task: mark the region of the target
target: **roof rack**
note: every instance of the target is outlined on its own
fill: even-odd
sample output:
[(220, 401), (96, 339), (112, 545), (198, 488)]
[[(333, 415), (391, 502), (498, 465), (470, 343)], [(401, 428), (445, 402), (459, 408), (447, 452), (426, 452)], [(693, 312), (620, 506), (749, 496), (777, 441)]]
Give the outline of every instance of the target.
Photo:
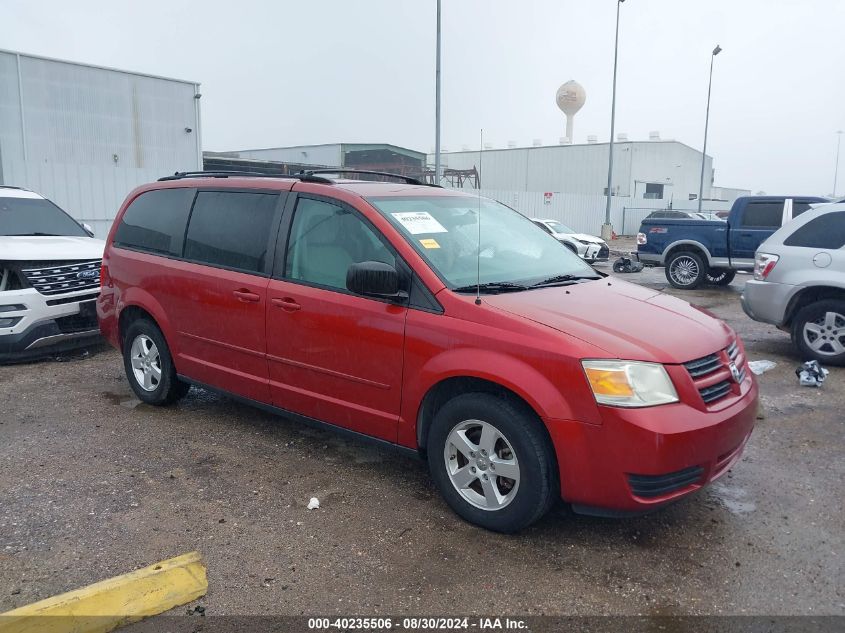
[(328, 184), (334, 184), (334, 181), (320, 174), (357, 174), (378, 176), (397, 179), (407, 184), (434, 187), (440, 187), (440, 185), (423, 182), (413, 177), (387, 172), (338, 168), (323, 168), (325, 169), (303, 170), (290, 174), (271, 174), (255, 171), (221, 171), (217, 170), (176, 172), (172, 175), (159, 178), (158, 181), (170, 181), (194, 178), (223, 178), (236, 177), (296, 179), (305, 182)]
[(313, 176), (309, 173), (295, 174), (269, 174), (261, 172), (243, 171), (186, 171), (184, 172), (176, 172), (172, 175), (159, 178), (158, 181), (169, 181), (193, 178), (220, 178), (239, 177), (262, 178), (289, 179), (295, 179), (310, 182), (316, 182), (326, 184), (330, 184), (334, 183), (330, 179), (317, 176)]
[(388, 172), (366, 170), (337, 168), (323, 168), (325, 169), (304, 170), (294, 175), (305, 175), (310, 176), (320, 174), (354, 174), (373, 175), (398, 179), (407, 184), (414, 185), (439, 187), (440, 185), (425, 183), (416, 178)]

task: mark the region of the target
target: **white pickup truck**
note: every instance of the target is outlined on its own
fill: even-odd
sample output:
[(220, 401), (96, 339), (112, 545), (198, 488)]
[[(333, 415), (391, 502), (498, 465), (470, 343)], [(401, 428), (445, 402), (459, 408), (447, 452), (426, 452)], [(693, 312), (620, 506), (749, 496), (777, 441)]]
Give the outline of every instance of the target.
[(53, 352), (63, 351), (96, 342), (100, 335), (94, 304), (99, 294), (100, 266), (105, 242), (94, 238), (90, 228), (79, 223), (53, 203), (34, 192), (18, 188), (0, 185), (0, 362), (18, 361)]

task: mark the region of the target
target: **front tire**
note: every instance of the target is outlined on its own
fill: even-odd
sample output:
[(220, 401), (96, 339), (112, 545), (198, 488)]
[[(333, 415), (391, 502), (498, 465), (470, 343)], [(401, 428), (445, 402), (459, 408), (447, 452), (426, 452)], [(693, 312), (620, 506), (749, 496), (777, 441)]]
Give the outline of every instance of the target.
[(802, 355), (802, 359), (818, 360), (823, 365), (845, 366), (845, 301), (839, 300), (822, 300), (808, 305), (801, 309), (793, 319), (792, 328), (792, 340)]
[(511, 533), (521, 530), (538, 520), (547, 512), (559, 493), (557, 469), (553, 450), (541, 422), (530, 412), (512, 400), (485, 393), (468, 393), (450, 400), (435, 414), (427, 444), (429, 466), (433, 480), (449, 506), (466, 521), (496, 532)]
[(169, 349), (161, 331), (152, 321), (142, 318), (132, 322), (127, 329), (123, 345), (123, 356), (126, 375), (132, 390), (141, 401), (153, 405), (160, 406), (173, 403), (186, 395), (191, 386), (178, 379)]
[(708, 263), (698, 254), (691, 251), (681, 251), (672, 255), (666, 264), (665, 273), (667, 281), (675, 288), (689, 290), (697, 288), (705, 282), (708, 271)]

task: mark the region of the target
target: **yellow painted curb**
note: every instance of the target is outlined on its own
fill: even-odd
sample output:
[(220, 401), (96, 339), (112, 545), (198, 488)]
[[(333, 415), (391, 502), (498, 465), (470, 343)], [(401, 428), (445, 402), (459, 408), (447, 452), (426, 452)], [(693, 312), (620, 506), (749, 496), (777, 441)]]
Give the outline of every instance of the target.
[(0, 633), (103, 633), (197, 599), (205, 594), (208, 586), (205, 566), (199, 552), (191, 552), (126, 574), (109, 579), (0, 614)]

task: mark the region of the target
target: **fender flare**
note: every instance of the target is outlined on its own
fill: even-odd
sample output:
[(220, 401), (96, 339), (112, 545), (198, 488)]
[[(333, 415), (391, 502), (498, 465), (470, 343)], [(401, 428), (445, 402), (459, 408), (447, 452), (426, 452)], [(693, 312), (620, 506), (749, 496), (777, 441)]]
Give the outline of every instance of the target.
[(705, 256), (709, 267), (712, 266), (712, 257), (708, 248), (700, 242), (688, 239), (680, 239), (682, 240), (677, 240), (665, 247), (661, 255), (664, 266), (667, 259), (666, 255), (671, 251), (677, 247), (687, 245), (692, 246), (701, 251)]

